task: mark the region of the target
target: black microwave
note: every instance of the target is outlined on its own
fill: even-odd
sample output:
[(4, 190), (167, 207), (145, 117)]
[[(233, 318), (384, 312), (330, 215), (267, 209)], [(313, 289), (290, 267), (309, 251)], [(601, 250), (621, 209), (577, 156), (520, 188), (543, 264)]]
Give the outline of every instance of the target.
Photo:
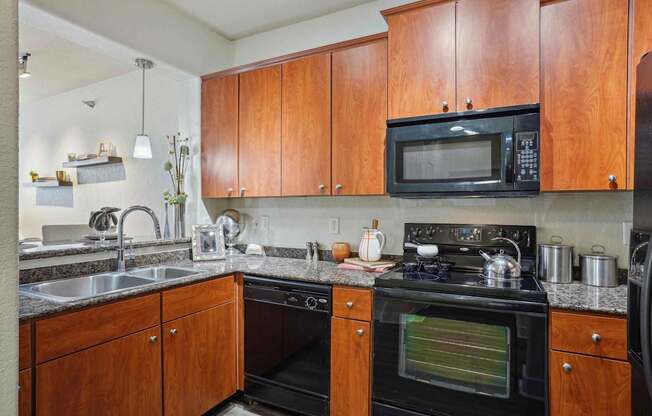
[(511, 197), (537, 195), (540, 189), (540, 122), (539, 105), (520, 106), (391, 120), (387, 121), (387, 191), (391, 196), (409, 198), (467, 197)]

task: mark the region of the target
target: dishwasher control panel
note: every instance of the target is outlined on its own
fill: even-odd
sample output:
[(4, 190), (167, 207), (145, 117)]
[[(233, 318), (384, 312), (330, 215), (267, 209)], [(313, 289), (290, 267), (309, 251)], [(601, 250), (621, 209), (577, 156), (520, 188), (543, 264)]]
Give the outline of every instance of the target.
[(245, 300), (261, 302), (269, 304), (273, 304), (312, 311), (326, 313), (331, 313), (331, 290), (330, 286), (309, 283), (284, 281), (265, 277), (251, 276), (246, 275), (245, 279), (244, 296)]

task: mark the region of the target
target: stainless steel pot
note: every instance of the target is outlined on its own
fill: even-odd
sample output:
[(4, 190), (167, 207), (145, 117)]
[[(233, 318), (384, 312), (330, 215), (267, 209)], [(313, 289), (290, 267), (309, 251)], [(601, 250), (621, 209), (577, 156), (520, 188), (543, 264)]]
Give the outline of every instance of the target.
[(563, 238), (555, 235), (551, 237), (549, 244), (538, 244), (537, 269), (537, 274), (540, 279), (551, 283), (566, 284), (572, 282), (573, 266), (573, 247), (571, 246), (562, 244)]
[(605, 254), (605, 247), (601, 245), (595, 245), (591, 247), (591, 253), (587, 254), (582, 254), (579, 256), (582, 282), (587, 285), (603, 287), (613, 287), (618, 286), (617, 263), (617, 256)]

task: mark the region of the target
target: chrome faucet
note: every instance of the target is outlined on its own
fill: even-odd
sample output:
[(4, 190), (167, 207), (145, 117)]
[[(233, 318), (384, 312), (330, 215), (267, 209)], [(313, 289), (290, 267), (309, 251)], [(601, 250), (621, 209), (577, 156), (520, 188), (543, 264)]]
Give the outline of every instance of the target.
[(156, 238), (161, 240), (161, 235), (159, 222), (154, 212), (149, 208), (145, 206), (136, 205), (125, 209), (121, 214), (118, 223), (118, 241), (117, 264), (117, 271), (122, 272), (126, 271), (124, 255), (124, 221), (128, 214), (135, 211), (142, 211), (148, 214), (151, 218), (154, 224)]

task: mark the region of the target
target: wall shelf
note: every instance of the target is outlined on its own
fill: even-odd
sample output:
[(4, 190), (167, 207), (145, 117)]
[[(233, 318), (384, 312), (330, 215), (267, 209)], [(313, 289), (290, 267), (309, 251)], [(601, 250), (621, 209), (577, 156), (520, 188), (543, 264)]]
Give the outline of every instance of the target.
[(94, 166), (101, 165), (122, 163), (122, 158), (114, 156), (103, 156), (90, 159), (73, 161), (69, 162), (63, 162), (62, 165), (65, 168), (74, 168)]
[(46, 180), (48, 181), (26, 182), (22, 185), (25, 187), (44, 188), (70, 187), (74, 184), (71, 182), (59, 182), (56, 180)]

